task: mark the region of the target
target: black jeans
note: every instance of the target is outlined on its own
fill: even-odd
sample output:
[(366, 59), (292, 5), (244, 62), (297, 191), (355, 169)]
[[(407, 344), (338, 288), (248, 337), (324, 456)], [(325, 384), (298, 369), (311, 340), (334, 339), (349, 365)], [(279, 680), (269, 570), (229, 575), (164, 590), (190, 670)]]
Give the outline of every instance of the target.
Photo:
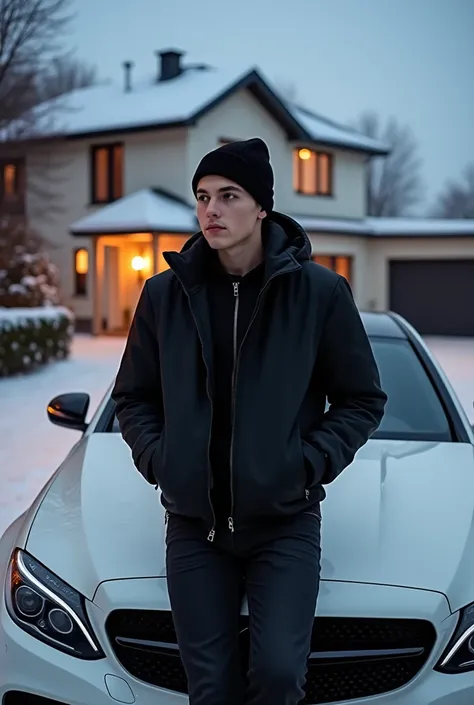
[[(266, 523), (251, 529), (236, 530), (232, 535), (227, 528), (217, 529), (213, 544), (207, 540), (208, 531), (201, 522), (174, 515), (169, 515), (167, 531), (167, 579), (172, 612), (182, 660), (187, 675), (190, 705), (295, 705), (302, 700), (319, 582), (320, 562), (320, 521), (319, 508), (296, 516)], [(240, 659), (239, 636), (239, 619), (244, 590), (248, 599), (250, 643), (248, 676), (245, 684)]]

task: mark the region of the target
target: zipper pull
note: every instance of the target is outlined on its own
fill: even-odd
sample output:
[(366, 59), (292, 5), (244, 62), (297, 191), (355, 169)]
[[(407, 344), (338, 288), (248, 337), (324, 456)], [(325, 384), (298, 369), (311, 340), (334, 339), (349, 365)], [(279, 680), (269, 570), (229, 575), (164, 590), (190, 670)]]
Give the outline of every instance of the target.
[(237, 282), (233, 282), (233, 288), (234, 296), (237, 297), (239, 296), (239, 283)]
[(233, 518), (231, 517), (228, 518), (228, 523), (229, 529), (231, 533), (234, 533), (234, 525)]
[(214, 540), (215, 534), (215, 530), (216, 529), (212, 528), (209, 533), (207, 539), (209, 542), (213, 542)]
[(308, 502), (310, 498), (310, 493), (309, 489), (305, 489), (305, 498)]

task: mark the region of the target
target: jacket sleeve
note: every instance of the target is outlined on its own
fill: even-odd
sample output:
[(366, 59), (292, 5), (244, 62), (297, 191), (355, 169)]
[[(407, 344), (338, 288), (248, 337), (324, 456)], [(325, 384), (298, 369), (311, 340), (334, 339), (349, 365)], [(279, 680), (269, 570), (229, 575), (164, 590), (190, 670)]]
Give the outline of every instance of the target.
[(319, 468), (320, 482), (327, 484), (333, 481), (353, 460), (356, 453), (377, 429), (383, 417), (387, 397), (381, 387), (379, 372), (368, 337), (348, 283), (342, 276), (335, 289), (326, 319), (316, 363), (319, 367), (318, 377), (324, 381), (330, 407), (317, 427), (312, 428), (303, 440), (310, 445), (310, 454), (315, 461), (314, 450), (319, 454)]
[(133, 319), (111, 396), (116, 405), (116, 413), (122, 436), (131, 449), (135, 465), (149, 483), (156, 484), (152, 469), (152, 457), (159, 441), (164, 425), (164, 419), (158, 338), (148, 286), (145, 282)]

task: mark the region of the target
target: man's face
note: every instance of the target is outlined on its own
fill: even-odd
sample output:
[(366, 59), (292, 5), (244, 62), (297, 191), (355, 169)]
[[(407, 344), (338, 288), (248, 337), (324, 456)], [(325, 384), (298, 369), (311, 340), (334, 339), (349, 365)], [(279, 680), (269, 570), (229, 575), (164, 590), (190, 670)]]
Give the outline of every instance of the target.
[(244, 242), (258, 232), (260, 223), (266, 215), (248, 192), (231, 180), (218, 176), (206, 176), (200, 180), (197, 190), (197, 215), (201, 230), (210, 247), (216, 250), (224, 250), (232, 248)]

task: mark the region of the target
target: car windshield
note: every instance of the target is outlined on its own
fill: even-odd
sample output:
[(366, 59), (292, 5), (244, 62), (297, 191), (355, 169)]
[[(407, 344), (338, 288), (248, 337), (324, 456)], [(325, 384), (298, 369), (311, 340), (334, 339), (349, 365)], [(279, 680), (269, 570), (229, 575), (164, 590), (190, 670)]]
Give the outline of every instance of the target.
[[(388, 397), (384, 417), (380, 426), (372, 437), (380, 439), (407, 440), (421, 440), (443, 442), (453, 440), (448, 419), (437, 393), (423, 365), (408, 341), (400, 339), (384, 338), (372, 338), (371, 343), (380, 373), (382, 386)], [(119, 429), (116, 417), (114, 420), (112, 430), (117, 433)]]
[(379, 428), (373, 437), (388, 439), (445, 441), (452, 440), (450, 425), (442, 404), (426, 370), (408, 341), (399, 339), (371, 339), (372, 348), (380, 371), (382, 386), (388, 397), (383, 420)]

